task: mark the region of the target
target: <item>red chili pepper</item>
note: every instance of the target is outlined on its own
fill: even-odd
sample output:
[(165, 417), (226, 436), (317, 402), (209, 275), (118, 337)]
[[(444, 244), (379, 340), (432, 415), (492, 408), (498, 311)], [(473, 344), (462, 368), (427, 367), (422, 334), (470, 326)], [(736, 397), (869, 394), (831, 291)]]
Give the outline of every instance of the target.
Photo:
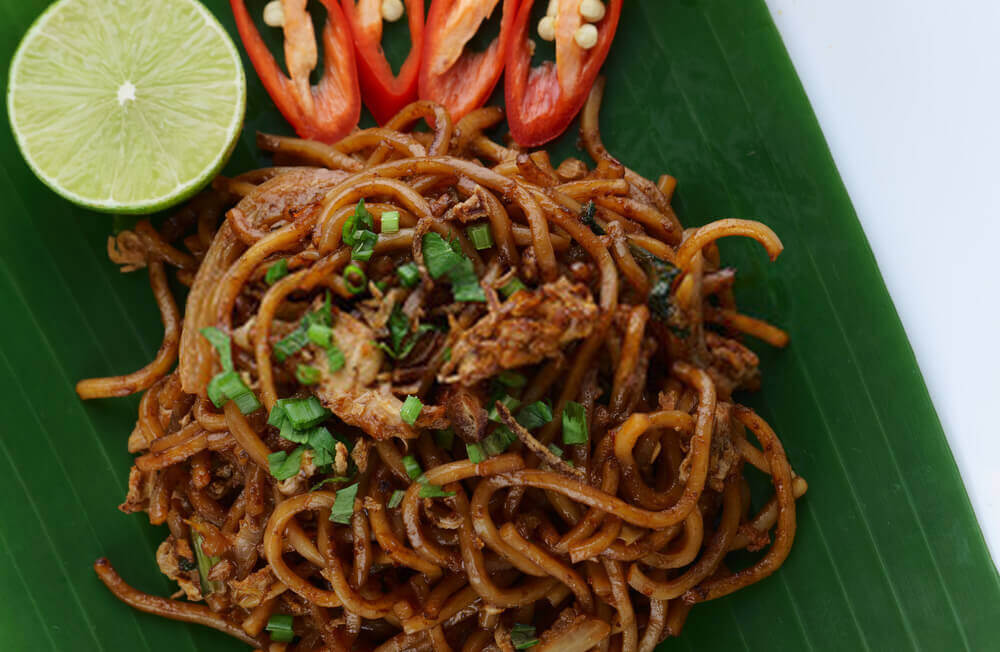
[(510, 130), (515, 142), (526, 147), (536, 147), (554, 139), (566, 129), (583, 106), (602, 65), (606, 58), (617, 28), (622, 7), (622, 0), (610, 0), (604, 17), (596, 26), (598, 30), (598, 43), (588, 51), (580, 48), (574, 40), (575, 31), (584, 23), (578, 11), (579, 0), (559, 0), (555, 32), (556, 62), (546, 62), (535, 68), (531, 68), (531, 51), (527, 32), (533, 0), (525, 0), (520, 7), (511, 31), (506, 57), (505, 101)]
[(377, 0), (341, 0), (343, 11), (353, 35), (363, 101), (379, 124), (385, 123), (405, 106), (417, 99), (418, 80), (423, 42), (424, 19), (423, 0), (405, 0), (405, 4), (411, 43), (411, 50), (400, 70), (398, 76), (394, 76), (381, 46), (382, 30), (381, 2)]
[(495, 8), (500, 0), (433, 0), (429, 9), (419, 84), (419, 98), (435, 101), (446, 107), (455, 121), (484, 104), (490, 96), (502, 73), (508, 33), (512, 27), (519, 0), (503, 0), (500, 34), (484, 52), (466, 52), (465, 47)]
[(327, 19), (322, 33), (323, 49), (323, 76), (315, 87), (311, 86), (309, 76), (318, 60), (312, 21), (306, 9), (307, 0), (283, 0), (284, 18), (283, 30), (285, 39), (284, 50), (286, 63), (290, 77), (284, 74), (264, 42), (242, 0), (230, 0), (239, 33), (252, 63), (265, 88), (281, 113), (301, 137), (332, 143), (349, 134), (358, 123), (361, 107), (351, 34), (337, 0), (321, 0), (327, 11)]

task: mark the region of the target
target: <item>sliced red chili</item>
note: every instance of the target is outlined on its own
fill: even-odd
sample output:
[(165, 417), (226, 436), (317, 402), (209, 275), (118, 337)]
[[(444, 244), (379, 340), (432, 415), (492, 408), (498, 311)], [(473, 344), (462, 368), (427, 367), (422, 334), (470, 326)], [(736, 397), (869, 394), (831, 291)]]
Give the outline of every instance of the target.
[(242, 0), (229, 0), (239, 33), (252, 63), (266, 90), (284, 117), (301, 137), (332, 143), (349, 134), (358, 123), (361, 104), (351, 34), (337, 0), (320, 0), (326, 9), (327, 17), (322, 34), (324, 72), (317, 86), (310, 85), (309, 77), (318, 60), (312, 21), (306, 9), (307, 0), (283, 0), (284, 19), (283, 30), (285, 39), (284, 52), (289, 75), (285, 75), (264, 42)]
[(506, 45), (520, 0), (503, 0), (500, 33), (484, 52), (468, 52), (465, 46), (495, 9), (500, 0), (433, 0), (428, 12), (419, 82), (419, 98), (434, 101), (446, 107), (455, 121), (486, 102), (496, 85), (503, 70)]
[(423, 0), (405, 0), (405, 5), (412, 49), (395, 77), (381, 46), (383, 25), (380, 0), (341, 0), (343, 11), (350, 27), (353, 38), (363, 101), (379, 124), (385, 123), (405, 106), (417, 99), (418, 79), (423, 43), (424, 21)]
[(585, 50), (576, 44), (574, 35), (583, 22), (579, 12), (579, 0), (559, 0), (555, 31), (556, 62), (547, 61), (535, 68), (531, 67), (532, 50), (527, 34), (533, 0), (523, 0), (510, 32), (506, 55), (505, 102), (510, 131), (515, 141), (524, 147), (536, 147), (552, 140), (564, 132), (581, 109), (606, 58), (617, 28), (622, 7), (622, 0), (610, 0), (604, 17), (595, 25), (598, 30), (598, 41), (593, 48)]

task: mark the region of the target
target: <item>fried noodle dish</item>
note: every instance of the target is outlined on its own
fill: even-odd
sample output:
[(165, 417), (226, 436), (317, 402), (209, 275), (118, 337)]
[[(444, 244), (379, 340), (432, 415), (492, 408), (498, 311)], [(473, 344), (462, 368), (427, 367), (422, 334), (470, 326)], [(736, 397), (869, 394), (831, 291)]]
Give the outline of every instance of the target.
[[(181, 587), (172, 600), (129, 587), (105, 558), (95, 562), (96, 574), (119, 599), (136, 609), (221, 630), (260, 650), (651, 650), (667, 637), (678, 636), (692, 606), (733, 593), (772, 574), (788, 556), (796, 529), (795, 500), (806, 491), (769, 424), (732, 395), (759, 386), (758, 357), (741, 342), (745, 333), (779, 348), (788, 342), (784, 331), (738, 312), (732, 292), (735, 271), (721, 265), (716, 240), (730, 235), (753, 238), (775, 259), (783, 247), (776, 234), (759, 222), (729, 218), (685, 230), (671, 208), (672, 176), (649, 182), (608, 154), (598, 133), (599, 81), (581, 117), (582, 142), (595, 165), (571, 158), (554, 167), (545, 151), (510, 149), (483, 134), (504, 119), (500, 108), (479, 108), (454, 125), (443, 108), (426, 101), (410, 104), (383, 127), (359, 130), (334, 145), (260, 134), (258, 146), (272, 154), (275, 166), (221, 179), (156, 229), (147, 220), (109, 240), (109, 255), (126, 272), (146, 267), (166, 331), (155, 360), (129, 376), (82, 380), (76, 390), (85, 399), (144, 393), (127, 448), (136, 455), (122, 512), (145, 512), (151, 523), (170, 529), (155, 557), (162, 572)], [(749, 466), (769, 476), (774, 493), (763, 505), (751, 506)], [(188, 291), (183, 319), (167, 280), (170, 267)]]

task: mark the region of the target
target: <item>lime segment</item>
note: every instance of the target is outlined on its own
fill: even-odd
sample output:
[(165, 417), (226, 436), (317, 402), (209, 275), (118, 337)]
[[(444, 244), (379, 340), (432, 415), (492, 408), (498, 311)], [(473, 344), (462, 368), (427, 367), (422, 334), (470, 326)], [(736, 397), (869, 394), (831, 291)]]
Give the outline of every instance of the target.
[(51, 188), (73, 202), (106, 212), (139, 213), (162, 209), (194, 194), (218, 172), (230, 154), (242, 127), (246, 98), (245, 78), (237, 49), (217, 20), (196, 0), (158, 0), (149, 3), (130, 0), (59, 0), (30, 27), (13, 58), (9, 77), (8, 110), (15, 139), (32, 170)]

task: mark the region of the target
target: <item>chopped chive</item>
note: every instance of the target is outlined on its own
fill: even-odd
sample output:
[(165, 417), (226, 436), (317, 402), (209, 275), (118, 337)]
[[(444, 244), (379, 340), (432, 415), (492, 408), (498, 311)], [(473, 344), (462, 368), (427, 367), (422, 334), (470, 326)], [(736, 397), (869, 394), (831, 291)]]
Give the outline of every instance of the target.
[(546, 402), (538, 401), (522, 408), (518, 413), (516, 419), (526, 430), (533, 430), (542, 426), (550, 422), (553, 417), (551, 406)]
[(563, 411), (562, 419), (563, 441), (566, 444), (585, 444), (589, 439), (589, 434), (587, 426), (585, 409), (581, 404), (570, 401), (566, 405)]
[(352, 515), (354, 511), (354, 503), (358, 489), (358, 482), (341, 489), (337, 492), (334, 504), (331, 509), (329, 520), (336, 523), (345, 524), (349, 524)]
[(551, 443), (553, 444), (549, 444), (548, 448), (552, 453), (558, 457), (562, 457), (564, 452), (561, 448), (556, 445), (557, 444)]
[(374, 283), (375, 287), (381, 292), (384, 293), (388, 288), (388, 282), (385, 280), (381, 280)]
[(391, 509), (399, 506), (401, 502), (405, 495), (405, 491), (401, 490), (395, 490), (392, 494), (386, 506)]
[(350, 264), (344, 269), (343, 277), (347, 290), (352, 294), (359, 294), (364, 291), (367, 286), (367, 277), (364, 271), (358, 265)]
[(414, 480), (418, 479), (423, 473), (419, 463), (413, 456), (408, 455), (402, 458), (403, 465), (409, 477)]
[(500, 293), (502, 294), (504, 298), (509, 298), (518, 291), (527, 289), (524, 283), (520, 279), (515, 277), (504, 285), (499, 288)]
[(319, 426), (312, 429), (307, 432), (307, 441), (314, 454), (313, 459), (314, 464), (319, 467), (323, 467), (334, 463), (335, 459), (337, 441), (325, 427)]
[(224, 371), (233, 371), (234, 367), (232, 359), (231, 344), (231, 338), (215, 327), (205, 327), (199, 331), (216, 349), (220, 358), (220, 363)]
[(434, 436), (435, 441), (439, 447), (446, 450), (450, 450), (452, 448), (455, 434), (451, 428), (435, 431)]
[(424, 483), (421, 486), (419, 490), (419, 496), (423, 498), (448, 497), (454, 496), (456, 493), (442, 490), (442, 488), (436, 485)]
[(400, 411), (400, 416), (403, 421), (410, 425), (414, 425), (416, 422), (422, 410), (423, 406), (419, 398), (411, 395), (406, 398)]
[(343, 476), (337, 476), (333, 477), (325, 478), (310, 488), (310, 492), (316, 491), (328, 484), (333, 484), (337, 483), (346, 482), (350, 480), (351, 478)]
[(459, 248), (447, 242), (439, 234), (431, 232), (424, 235), (422, 239), (424, 262), (431, 277), (435, 279), (447, 275), (452, 284), (452, 292), (456, 301), (471, 302), (485, 302), (485, 295), (480, 285), (471, 260), (463, 254)]
[(242, 414), (250, 414), (261, 408), (261, 404), (254, 394), (247, 388), (245, 393), (242, 393), (232, 397), (232, 399)]
[(502, 425), (498, 427), (488, 436), (480, 442), (483, 452), (489, 457), (505, 452), (513, 442), (517, 440), (516, 435), (508, 428)]
[(246, 385), (236, 371), (225, 371), (212, 378), (207, 387), (207, 395), (216, 407), (222, 407), (230, 400), (235, 401), (238, 407), (244, 414), (248, 414), (260, 408), (260, 404), (251, 390)]
[(374, 253), (374, 248), (378, 238), (377, 234), (371, 231), (358, 231), (355, 238), (355, 243), (352, 249), (351, 260), (369, 261)]
[(396, 272), (403, 286), (409, 288), (415, 287), (418, 283), (420, 278), (419, 268), (415, 263), (409, 262), (397, 268)]
[(530, 648), (538, 644), (540, 641), (536, 636), (536, 629), (534, 626), (517, 623), (511, 628), (510, 633), (511, 642), (516, 650), (522, 650)]
[(280, 340), (274, 347), (274, 352), (275, 358), (278, 362), (282, 362), (303, 348), (309, 341), (307, 331), (301, 328), (298, 328)]
[(295, 635), (293, 629), (293, 616), (284, 614), (274, 614), (269, 619), (266, 628), (270, 635), (271, 640), (275, 642), (289, 642), (293, 640)]
[(332, 329), (331, 327), (316, 323), (310, 325), (307, 331), (307, 335), (310, 341), (319, 346), (327, 349), (332, 344)]
[(273, 453), (268, 456), (269, 470), (272, 476), (281, 481), (286, 480), (298, 474), (300, 469), (302, 455), (306, 448), (300, 445), (290, 453), (283, 451), (278, 451)]
[(343, 353), (336, 344), (332, 344), (327, 348), (328, 360), (328, 368), (331, 373), (342, 369), (345, 365), (346, 361)]
[(342, 228), (342, 238), (345, 244), (353, 247), (357, 241), (358, 232), (373, 231), (374, 227), (374, 223), (370, 214), (367, 210), (365, 204), (364, 199), (360, 199), (353, 214), (348, 217)]
[(486, 459), (486, 455), (481, 445), (477, 443), (467, 443), (466, 447), (468, 458), (472, 462), (477, 464), (482, 462)]
[(321, 373), (319, 369), (308, 365), (299, 364), (296, 369), (296, 379), (304, 385), (311, 385), (315, 384), (319, 381)]
[(380, 229), (381, 233), (386, 234), (395, 233), (399, 231), (399, 221), (400, 215), (398, 211), (388, 211), (382, 213), (380, 217)]
[(272, 285), (279, 280), (288, 274), (288, 261), (286, 258), (282, 258), (271, 265), (267, 270), (265, 277), (265, 281), (268, 285)]
[(482, 250), (490, 248), (493, 244), (493, 240), (489, 226), (485, 224), (470, 226), (467, 230), (467, 235), (477, 250)]
[(508, 387), (517, 388), (524, 387), (527, 381), (525, 377), (521, 374), (507, 370), (503, 370), (498, 374), (497, 379), (500, 383)]
[[(511, 411), (516, 410), (521, 404), (520, 400), (510, 395), (504, 395), (496, 399)], [(488, 414), (488, 418), (493, 421), (498, 423), (502, 422), (495, 404), (496, 401), (493, 401)]]
[(207, 577), (212, 567), (221, 561), (220, 557), (216, 556), (209, 556), (205, 554), (202, 548), (202, 537), (196, 530), (192, 529), (191, 532), (192, 544), (195, 554), (202, 592), (205, 595), (221, 590), (222, 586), (219, 582), (210, 581)]
[(330, 411), (323, 407), (318, 398), (314, 396), (303, 399), (286, 399), (283, 406), (288, 419), (293, 427), (300, 430), (311, 428), (319, 424), (331, 415)]

